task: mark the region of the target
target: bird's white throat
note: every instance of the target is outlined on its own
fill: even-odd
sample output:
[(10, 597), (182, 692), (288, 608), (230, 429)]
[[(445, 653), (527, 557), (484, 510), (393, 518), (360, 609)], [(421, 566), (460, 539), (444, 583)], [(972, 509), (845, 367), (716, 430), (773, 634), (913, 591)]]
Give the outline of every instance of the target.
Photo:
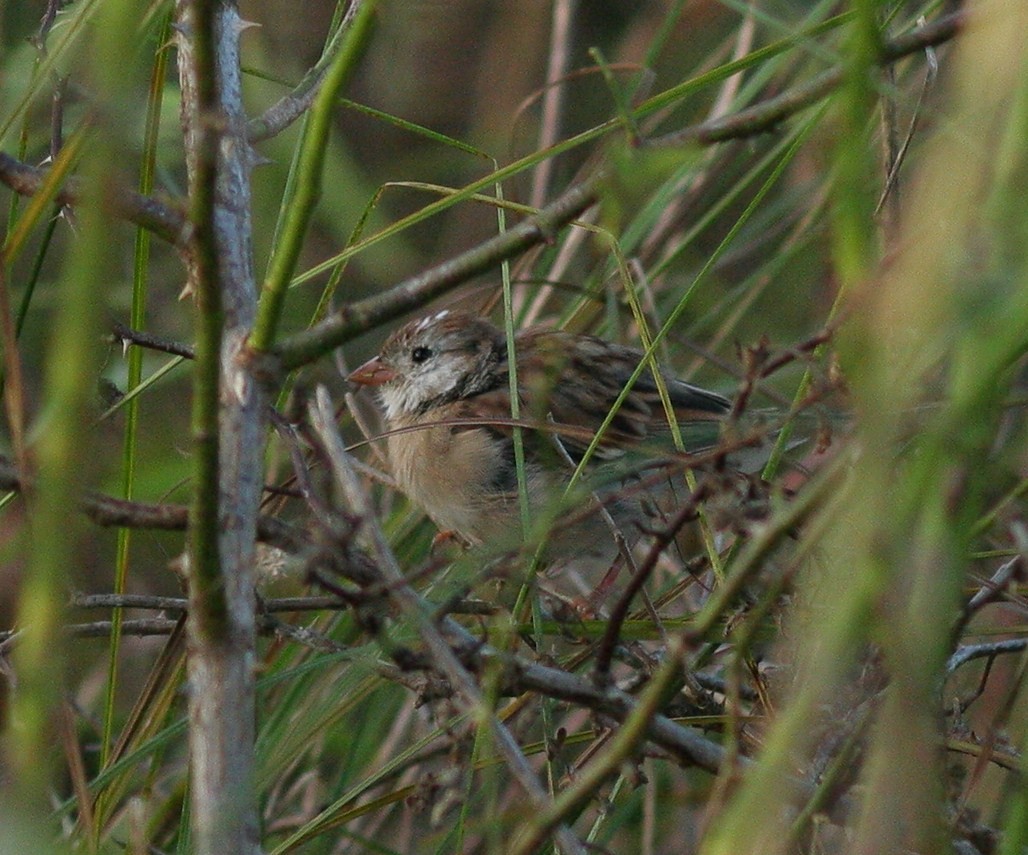
[(470, 368), (466, 359), (458, 358), (451, 354), (442, 353), (428, 366), (409, 377), (403, 377), (400, 382), (388, 384), (380, 388), (380, 400), (388, 422), (392, 423), (399, 419), (407, 418), (422, 412), (426, 403), (444, 399), (455, 389), (460, 388), (468, 375)]

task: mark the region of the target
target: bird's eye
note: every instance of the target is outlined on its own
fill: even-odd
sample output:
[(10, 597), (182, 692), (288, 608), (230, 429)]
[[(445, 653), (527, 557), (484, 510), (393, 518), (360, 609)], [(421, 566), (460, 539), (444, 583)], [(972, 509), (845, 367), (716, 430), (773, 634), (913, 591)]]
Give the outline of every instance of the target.
[(432, 356), (433, 352), (429, 347), (420, 346), (413, 349), (411, 353), (411, 359), (416, 363), (422, 363)]

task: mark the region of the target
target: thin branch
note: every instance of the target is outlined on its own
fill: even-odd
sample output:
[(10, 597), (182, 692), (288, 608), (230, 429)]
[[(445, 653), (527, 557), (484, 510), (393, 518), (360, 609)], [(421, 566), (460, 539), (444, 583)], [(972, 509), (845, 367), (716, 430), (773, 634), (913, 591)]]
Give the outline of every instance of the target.
[[(189, 608), (186, 598), (128, 594), (74, 594), (69, 601), (72, 607), (86, 609), (101, 609), (128, 608), (185, 612)], [(334, 596), (316, 596), (314, 597), (289, 597), (268, 599), (262, 602), (262, 611), (266, 613), (334, 610), (349, 607)]]
[(353, 649), (309, 627), (297, 626), (268, 615), (259, 616), (258, 629), (262, 635), (273, 635), (322, 653), (343, 653)]
[(645, 558), (636, 569), (611, 611), (605, 626), (604, 633), (598, 645), (594, 671), (602, 681), (608, 680), (616, 646), (620, 643), (621, 629), (629, 613), (629, 608), (636, 594), (640, 592), (644, 583), (656, 569), (661, 554), (668, 548), (684, 525), (690, 520), (696, 518), (698, 504), (705, 498), (703, 486), (688, 496), (676, 513), (674, 519), (661, 531), (657, 533)]
[(1018, 638), (971, 645), (962, 645), (951, 655), (946, 664), (946, 673), (951, 674), (964, 664), (977, 658), (992, 657), (1004, 653), (1020, 652), (1028, 648), (1028, 639)]
[[(157, 618), (151, 619), (121, 620), (121, 634), (125, 636), (165, 636), (170, 635), (178, 624), (178, 620)], [(62, 629), (70, 636), (80, 638), (106, 638), (112, 634), (114, 626), (113, 621), (98, 621), (94, 622), (66, 626)]]
[[(102, 526), (177, 531), (185, 531), (188, 526), (188, 508), (183, 505), (167, 503), (159, 504), (125, 500), (98, 493), (89, 493), (80, 500), (81, 509), (93, 523)], [(291, 553), (298, 553), (308, 546), (307, 539), (299, 529), (274, 517), (264, 515), (258, 519), (258, 540)], [(23, 491), (23, 484), (12, 461), (0, 456), (0, 489), (12, 491)]]
[(46, 40), (52, 28), (61, 4), (61, 0), (47, 0), (46, 8), (42, 17), (39, 29), (35, 35), (31, 39), (37, 48), (45, 49)]
[(150, 333), (133, 329), (119, 322), (115, 322), (112, 326), (113, 334), (116, 339), (122, 342), (191, 359), (195, 358), (195, 349), (188, 345)]
[(174, 611), (185, 612), (188, 607), (188, 602), (185, 598), (144, 595), (122, 594), (86, 594), (76, 593), (71, 596), (69, 603), (70, 607), (86, 609), (98, 609), (131, 608), (164, 611)]
[[(259, 619), (259, 631), (266, 636), (277, 636), (323, 653), (345, 653), (350, 648), (310, 628), (292, 625), (266, 614)], [(170, 636), (179, 624), (178, 620), (162, 618), (122, 619), (120, 629), (122, 636), (138, 637)], [(114, 621), (97, 621), (85, 623), (72, 624), (61, 627), (64, 633), (73, 638), (109, 638), (114, 632)], [(12, 648), (18, 637), (18, 633), (0, 633), (0, 641), (6, 650)], [(395, 670), (387, 668), (382, 670), (383, 676), (393, 679)]]
[[(501, 667), (503, 695), (515, 696), (530, 691), (583, 706), (598, 714), (621, 720), (633, 711), (637, 702), (634, 696), (613, 687), (599, 688), (590, 680), (554, 667), (539, 665), (479, 644), (461, 629), (457, 650), (463, 660), (477, 671), (483, 671), (495, 666)], [(695, 732), (659, 715), (654, 718), (649, 733), (655, 743), (672, 752), (681, 760), (715, 774), (719, 771), (723, 753), (721, 747)], [(115, 607), (160, 609), (172, 611), (186, 610), (188, 606), (186, 599), (153, 596), (100, 594), (96, 595), (75, 595), (70, 604), (80, 608), (111, 608)], [(340, 601), (334, 597), (271, 599), (264, 604), (264, 611), (273, 613), (341, 607)], [(103, 634), (99, 629), (89, 629), (87, 633), (96, 635)], [(99, 628), (101, 622), (85, 625)], [(718, 682), (713, 688), (724, 689)]]
[[(123, 187), (108, 197), (112, 214), (140, 226), (173, 245), (179, 245), (184, 242), (187, 222), (183, 212), (170, 200), (163, 201), (155, 196), (146, 196)], [(46, 180), (46, 171), (29, 165), (4, 152), (0, 152), (0, 182), (19, 195), (32, 196), (39, 192)], [(78, 204), (82, 199), (83, 185), (80, 178), (70, 178), (56, 195), (55, 200), (61, 206)]]
[(997, 599), (1002, 595), (1012, 581), (1022, 578), (1025, 572), (1027, 562), (1024, 555), (1019, 554), (1000, 566), (989, 579), (982, 584), (980, 588), (970, 599), (965, 608), (966, 618), (981, 610), (984, 606)]
[[(651, 141), (655, 145), (678, 145), (688, 142), (708, 144), (754, 136), (772, 130), (785, 119), (820, 101), (836, 89), (845, 78), (846, 68), (836, 67), (822, 73), (810, 81), (734, 114), (686, 128)], [(943, 17), (884, 43), (879, 59), (879, 64), (888, 65), (910, 54), (919, 52), (950, 40), (957, 34), (966, 21), (966, 13), (957, 12)]]
[(269, 108), (260, 116), (252, 119), (248, 122), (246, 130), (248, 140), (253, 143), (268, 139), (276, 135), (296, 121), (314, 103), (327, 72), (346, 43), (346, 38), (363, 3), (358, 1), (350, 4), (343, 19), (331, 37), (316, 65), (311, 68), (293, 90)]

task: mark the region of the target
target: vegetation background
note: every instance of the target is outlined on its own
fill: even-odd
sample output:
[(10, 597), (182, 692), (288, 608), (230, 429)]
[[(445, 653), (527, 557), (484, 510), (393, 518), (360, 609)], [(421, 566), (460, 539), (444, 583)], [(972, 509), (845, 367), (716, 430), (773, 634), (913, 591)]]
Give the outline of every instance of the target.
[[(81, 0), (0, 9), (0, 179), (6, 187), (0, 294), (5, 446), (0, 475), (0, 706), (4, 719), (0, 852), (903, 852), (1020, 853), (1028, 842), (1025, 760), (1026, 350), (1028, 346), (1028, 6), (1019, 1), (838, 3), (777, 0), (255, 2), (232, 4)], [(500, 602), (474, 560), (431, 553), (432, 527), (342, 450), (314, 388), (343, 404), (345, 366), (358, 364), (402, 318), (456, 303), (514, 328), (539, 321), (644, 345), (659, 363), (739, 401), (724, 443), (776, 443), (762, 480), (697, 475), (675, 549), (640, 557), (646, 592), (619, 593), (604, 613)], [(376, 428), (364, 401), (348, 399), (337, 425), (350, 444)], [(532, 544), (504, 564), (516, 580), (531, 562)]]

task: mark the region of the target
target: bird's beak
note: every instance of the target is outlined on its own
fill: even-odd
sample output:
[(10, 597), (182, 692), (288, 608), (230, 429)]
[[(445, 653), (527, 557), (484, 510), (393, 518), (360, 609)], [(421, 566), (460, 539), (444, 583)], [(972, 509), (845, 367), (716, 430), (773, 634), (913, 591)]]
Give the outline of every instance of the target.
[(396, 377), (396, 372), (389, 367), (377, 356), (366, 362), (353, 371), (347, 378), (350, 382), (366, 386), (377, 386), (387, 383)]

